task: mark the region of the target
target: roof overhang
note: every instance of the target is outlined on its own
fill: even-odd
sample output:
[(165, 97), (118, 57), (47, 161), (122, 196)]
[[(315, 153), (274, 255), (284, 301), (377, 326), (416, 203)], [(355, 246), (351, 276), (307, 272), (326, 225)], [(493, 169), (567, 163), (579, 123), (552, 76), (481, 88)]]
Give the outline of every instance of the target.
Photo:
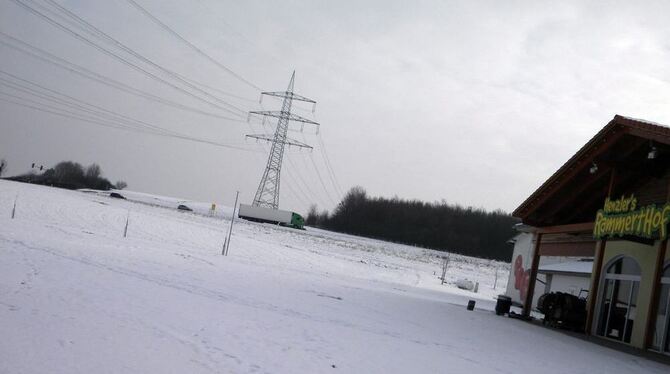
[[(564, 225), (588, 221), (590, 217), (577, 214), (568, 215), (564, 212), (569, 209), (571, 203), (579, 202), (585, 199), (597, 200), (597, 204), (602, 204), (603, 194), (611, 182), (610, 176), (615, 168), (623, 180), (638, 174), (643, 166), (654, 170), (660, 167), (667, 168), (670, 151), (670, 128), (656, 123), (616, 115), (613, 119), (579, 150), (533, 193), (513, 212), (513, 216), (520, 218), (524, 224), (540, 227), (547, 226)], [(661, 149), (664, 157), (657, 160), (647, 160), (639, 155), (645, 155), (651, 143)], [(594, 164), (598, 166), (596, 172), (592, 170)], [(638, 162), (630, 161), (644, 159)]]

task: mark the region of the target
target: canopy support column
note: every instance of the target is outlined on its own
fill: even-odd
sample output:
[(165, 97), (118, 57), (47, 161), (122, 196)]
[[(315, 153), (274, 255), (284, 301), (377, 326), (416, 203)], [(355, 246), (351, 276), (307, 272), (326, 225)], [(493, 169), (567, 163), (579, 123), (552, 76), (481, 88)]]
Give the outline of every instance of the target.
[(529, 318), (532, 307), (532, 303), (537, 276), (539, 264), (540, 256), (540, 247), (543, 234), (541, 233), (535, 233), (535, 243), (533, 251), (532, 263), (531, 264), (529, 282), (527, 290), (526, 297), (524, 301), (522, 315)]

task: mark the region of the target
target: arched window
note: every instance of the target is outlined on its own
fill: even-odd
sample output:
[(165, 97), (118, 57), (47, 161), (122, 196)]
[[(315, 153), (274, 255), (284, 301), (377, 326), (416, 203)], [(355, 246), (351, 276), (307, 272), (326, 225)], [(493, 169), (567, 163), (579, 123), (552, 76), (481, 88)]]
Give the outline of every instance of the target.
[(641, 276), (641, 270), (639, 266), (635, 260), (627, 256), (623, 256), (618, 258), (611, 262), (607, 269), (607, 274), (632, 275)]
[(665, 265), (660, 282), (660, 289), (658, 303), (657, 312), (652, 340), (651, 349), (665, 353), (670, 355), (670, 261)]
[(601, 336), (620, 341), (630, 343), (631, 336), (636, 317), (636, 305), (641, 277), (641, 268), (633, 258), (625, 256), (619, 256), (609, 262), (603, 275), (602, 290), (599, 294), (599, 316), (596, 333)]

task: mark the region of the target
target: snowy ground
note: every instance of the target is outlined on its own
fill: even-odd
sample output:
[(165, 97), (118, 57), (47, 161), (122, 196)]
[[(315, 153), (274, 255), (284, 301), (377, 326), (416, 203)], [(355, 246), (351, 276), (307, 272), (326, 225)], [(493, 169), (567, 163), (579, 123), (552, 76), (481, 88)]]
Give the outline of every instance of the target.
[[(302, 231), (237, 221), (228, 258), (220, 255), (230, 213), (212, 217), (176, 211), (171, 205), (180, 201), (136, 195), (162, 202), (149, 205), (78, 192), (0, 181), (0, 373), (308, 373), (331, 372), (380, 373), (531, 373), (668, 373), (667, 366), (591, 344), (557, 332), (492, 314), (493, 296), (505, 289), (508, 265), (452, 255), (446, 285), (440, 285), (441, 253), (313, 229)], [(478, 294), (457, 289), (453, 284), (460, 277), (480, 282)], [(477, 310), (469, 313), (464, 306), (470, 298), (477, 300)], [(127, 238), (122, 238), (127, 215), (131, 214)], [(14, 199), (18, 195), (16, 218), (10, 219)], [(493, 289), (496, 270), (498, 274), (497, 290)]]

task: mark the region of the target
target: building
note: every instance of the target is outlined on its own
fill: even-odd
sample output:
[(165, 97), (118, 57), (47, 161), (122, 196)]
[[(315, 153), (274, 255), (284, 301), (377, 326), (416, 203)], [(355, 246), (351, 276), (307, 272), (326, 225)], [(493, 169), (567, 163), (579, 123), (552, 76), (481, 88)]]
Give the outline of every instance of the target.
[[(579, 297), (584, 297), (588, 296), (593, 253), (593, 249), (589, 251), (581, 251), (580, 255), (589, 257), (544, 256), (540, 257), (536, 282), (534, 287), (535, 291), (533, 296), (532, 305), (536, 306), (539, 298), (542, 294), (552, 292), (562, 292), (572, 294)], [(513, 305), (519, 307), (523, 305), (528, 288), (532, 260), (533, 242), (533, 229), (521, 224), (515, 228), (520, 232), (508, 242), (514, 245), (512, 260), (512, 268), (509, 275), (505, 295), (511, 298)]]
[(560, 262), (538, 266), (538, 277), (544, 274), (544, 293), (557, 292), (567, 293), (581, 298), (588, 296), (593, 263), (592, 259), (582, 259), (584, 260)]
[(523, 313), (530, 314), (541, 258), (557, 256), (594, 256), (587, 307), (586, 333), (643, 349), (670, 354), (670, 253), (667, 249), (668, 225), (670, 218), (670, 127), (617, 115), (514, 211), (532, 235), (532, 257), (529, 265)]

